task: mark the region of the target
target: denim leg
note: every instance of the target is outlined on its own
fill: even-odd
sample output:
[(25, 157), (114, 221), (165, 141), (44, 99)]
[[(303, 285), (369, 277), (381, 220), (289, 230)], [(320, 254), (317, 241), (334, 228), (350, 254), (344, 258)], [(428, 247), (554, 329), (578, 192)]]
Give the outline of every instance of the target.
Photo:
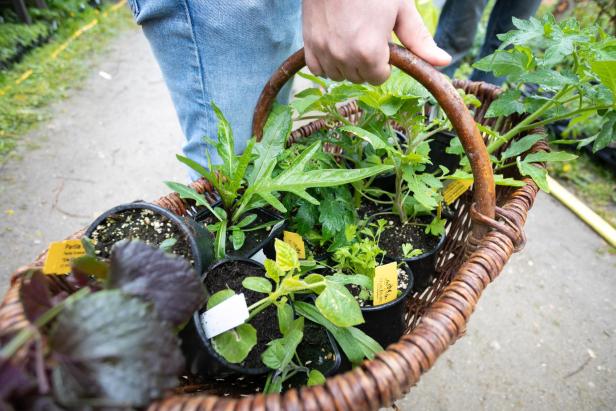
[(469, 52), (472, 47), (480, 20), (487, 2), (487, 0), (447, 0), (441, 12), (435, 37), (436, 44), (449, 53), (452, 57), (452, 63), (448, 66), (441, 71), (451, 77), (459, 66), (464, 56)]
[[(534, 15), (542, 0), (497, 0), (491, 13), (486, 32), (486, 36), (482, 47), (478, 59), (482, 58), (491, 54), (500, 46), (501, 42), (497, 37), (498, 34), (506, 33), (514, 28), (511, 18), (527, 19)], [(493, 73), (474, 70), (470, 78), (472, 81), (483, 81), (501, 86), (505, 79), (493, 76)]]
[[(301, 13), (300, 0), (128, 0), (137, 20), (142, 27), (160, 67), (172, 97), (186, 141), (183, 149), (185, 156), (205, 165), (205, 153), (209, 146), (201, 139), (206, 136), (216, 139), (217, 122), (210, 103), (216, 103), (230, 122), (235, 137), (237, 153), (243, 151), (251, 134), (252, 113), (261, 90), (275, 69), (292, 53), (301, 47)], [(210, 148), (210, 154), (215, 164), (221, 160)], [(193, 179), (199, 176), (190, 172)]]

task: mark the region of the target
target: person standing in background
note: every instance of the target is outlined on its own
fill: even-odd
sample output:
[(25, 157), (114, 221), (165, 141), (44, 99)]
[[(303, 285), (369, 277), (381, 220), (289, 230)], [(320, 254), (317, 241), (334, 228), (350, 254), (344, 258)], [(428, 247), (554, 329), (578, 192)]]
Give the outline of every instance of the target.
[[(451, 77), (452, 77), (466, 55), (472, 47), (483, 12), (489, 0), (446, 0), (440, 15), (435, 38), (437, 45), (449, 53), (452, 57), (452, 63), (441, 71)], [(534, 15), (542, 0), (496, 0), (490, 15), (484, 40), (477, 60), (491, 54), (502, 44), (497, 37), (498, 34), (505, 33), (513, 29), (512, 18), (527, 19)], [(505, 79), (496, 77), (490, 72), (474, 70), (469, 80), (486, 82), (501, 86)]]

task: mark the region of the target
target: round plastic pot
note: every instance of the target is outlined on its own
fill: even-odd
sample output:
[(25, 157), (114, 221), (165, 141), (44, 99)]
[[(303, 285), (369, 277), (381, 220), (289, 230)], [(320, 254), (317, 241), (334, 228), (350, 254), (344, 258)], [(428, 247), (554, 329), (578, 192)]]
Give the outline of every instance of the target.
[[(267, 367), (249, 368), (241, 365), (228, 362), (216, 352), (210, 341), (206, 336), (201, 321), (201, 311), (197, 311), (193, 314), (193, 318), (181, 332), (180, 337), (182, 341), (182, 349), (186, 360), (187, 368), (191, 373), (207, 377), (214, 377), (219, 378), (236, 375), (256, 376), (265, 374), (271, 370)], [(201, 281), (205, 282), (206, 277), (216, 271), (216, 269), (227, 263), (235, 261), (255, 266), (261, 269), (265, 272), (263, 265), (251, 259), (239, 257), (231, 257), (220, 260), (209, 267), (203, 276)]]
[(413, 292), (423, 292), (429, 285), (436, 274), (435, 266), (436, 264), (436, 257), (439, 251), (443, 248), (446, 238), (445, 234), (443, 234), (434, 248), (418, 256), (409, 258), (386, 256), (384, 260), (389, 261), (405, 262), (412, 271), (414, 275)]
[[(256, 214), (264, 220), (281, 220), (281, 222), (275, 224), (266, 239), (265, 239), (253, 247), (248, 247), (245, 245), (238, 250), (233, 250), (226, 253), (228, 257), (232, 257), (249, 258), (253, 256), (263, 249), (265, 254), (265, 248), (273, 250), (274, 244), (274, 240), (277, 238), (282, 239), (283, 232), (286, 225), (286, 221), (283, 216), (262, 208), (258, 208), (249, 212)], [(201, 211), (195, 216), (195, 220), (202, 223), (207, 217), (211, 216), (211, 212), (207, 209)], [(252, 231), (246, 231), (245, 233), (247, 240), (251, 235)], [(216, 206), (220, 203), (217, 203), (213, 206)]]
[(202, 274), (205, 268), (209, 266), (214, 260), (214, 254), (213, 247), (214, 239), (213, 235), (200, 224), (188, 217), (180, 217), (166, 209), (151, 203), (139, 201), (113, 207), (102, 214), (88, 227), (85, 233), (85, 237), (90, 237), (96, 228), (109, 217), (115, 214), (120, 214), (124, 211), (138, 209), (146, 209), (163, 216), (176, 225), (187, 240), (194, 260), (194, 268), (198, 275)]
[(365, 322), (357, 327), (378, 342), (385, 348), (389, 345), (398, 341), (403, 334), (406, 328), (405, 316), (406, 312), (406, 303), (413, 287), (414, 279), (413, 271), (404, 263), (402, 267), (408, 275), (408, 286), (400, 296), (393, 301), (377, 306), (362, 307), (361, 309)]

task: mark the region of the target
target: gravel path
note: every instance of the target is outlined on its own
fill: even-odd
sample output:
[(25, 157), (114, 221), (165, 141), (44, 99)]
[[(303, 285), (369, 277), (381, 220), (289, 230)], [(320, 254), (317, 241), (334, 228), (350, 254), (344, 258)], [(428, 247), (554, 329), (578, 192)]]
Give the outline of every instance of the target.
[[(469, 325), (467, 335), (448, 350), (410, 395), (398, 404), (403, 409), (458, 410), (497, 409), (595, 410), (616, 408), (616, 256), (608, 254), (605, 243), (561, 205), (546, 195), (540, 195), (527, 223), (528, 243), (524, 251), (514, 256), (498, 280), (485, 292)], [(120, 35), (91, 67), (91, 76), (83, 88), (74, 91), (71, 98), (54, 106), (54, 119), (26, 137), (30, 149), (21, 150), (22, 160), (11, 160), (0, 168), (0, 292), (6, 290), (11, 272), (21, 264), (32, 260), (50, 241), (63, 238), (111, 206), (137, 199), (153, 199), (167, 192), (162, 180), (184, 180), (184, 171), (173, 155), (180, 150), (182, 137), (169, 96), (144, 38), (137, 29)], [(111, 75), (111, 80), (99, 75), (101, 71)]]

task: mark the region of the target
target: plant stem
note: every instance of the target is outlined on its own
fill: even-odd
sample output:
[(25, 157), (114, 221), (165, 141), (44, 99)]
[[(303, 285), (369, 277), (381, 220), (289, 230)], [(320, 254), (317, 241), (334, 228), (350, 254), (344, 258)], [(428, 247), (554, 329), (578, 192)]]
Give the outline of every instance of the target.
[(25, 344), (37, 333), (38, 329), (44, 326), (52, 320), (67, 306), (87, 295), (91, 292), (89, 288), (85, 287), (77, 291), (58, 304), (52, 307), (44, 313), (31, 325), (23, 329), (9, 341), (9, 343), (0, 350), (0, 358), (10, 358)]

